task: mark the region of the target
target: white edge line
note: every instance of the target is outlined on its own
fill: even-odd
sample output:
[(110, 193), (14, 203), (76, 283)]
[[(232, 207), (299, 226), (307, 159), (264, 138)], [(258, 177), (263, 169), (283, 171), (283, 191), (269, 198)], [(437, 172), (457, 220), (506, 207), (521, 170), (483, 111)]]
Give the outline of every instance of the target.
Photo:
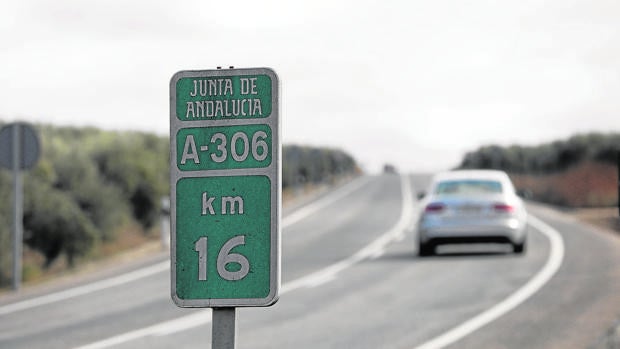
[[(410, 224), (413, 215), (414, 207), (410, 183), (406, 176), (401, 176), (401, 188), (403, 199), (401, 214), (399, 220), (392, 228), (350, 257), (313, 273), (287, 283), (281, 287), (280, 295), (302, 288), (315, 287), (335, 279), (338, 273), (365, 259), (370, 258), (383, 250), (387, 244), (399, 238)], [(120, 344), (147, 336), (163, 336), (201, 326), (211, 321), (211, 309), (163, 322), (144, 328), (128, 332), (76, 348), (77, 349), (101, 349)], [(365, 182), (355, 184), (353, 188), (357, 188)], [(348, 189), (345, 194), (355, 189)], [(347, 195), (340, 193), (340, 197)]]
[(564, 257), (564, 244), (561, 235), (553, 228), (536, 217), (528, 215), (528, 223), (542, 233), (549, 239), (551, 247), (548, 259), (542, 269), (531, 279), (527, 283), (501, 302), (443, 334), (415, 348), (418, 349), (439, 349), (454, 343), (466, 336), (506, 314), (529, 298), (544, 286), (553, 276), (557, 272), (561, 265)]
[(324, 207), (342, 198), (358, 189), (368, 182), (369, 177), (361, 177), (336, 190), (329, 195), (322, 198), (314, 202), (300, 208), (283, 218), (281, 222), (281, 227), (282, 229), (291, 225), (309, 216)]
[(146, 277), (169, 269), (169, 261), (164, 261), (144, 268), (106, 279), (81, 286), (22, 301), (5, 305), (0, 307), (0, 316), (56, 302), (87, 294), (104, 289), (120, 285)]

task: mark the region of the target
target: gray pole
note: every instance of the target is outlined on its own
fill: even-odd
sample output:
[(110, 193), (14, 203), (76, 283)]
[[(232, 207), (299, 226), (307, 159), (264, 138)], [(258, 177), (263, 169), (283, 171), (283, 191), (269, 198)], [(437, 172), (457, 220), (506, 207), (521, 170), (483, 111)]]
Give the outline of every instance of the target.
[(22, 253), (23, 219), (23, 187), (20, 166), (20, 161), (22, 152), (21, 145), (21, 125), (15, 124), (12, 128), (12, 143), (13, 147), (12, 162), (14, 194), (13, 221), (13, 248), (13, 290), (19, 290), (21, 284), (22, 274)]
[(236, 345), (236, 307), (224, 307), (222, 308), (213, 308), (212, 319), (212, 349), (234, 349)]

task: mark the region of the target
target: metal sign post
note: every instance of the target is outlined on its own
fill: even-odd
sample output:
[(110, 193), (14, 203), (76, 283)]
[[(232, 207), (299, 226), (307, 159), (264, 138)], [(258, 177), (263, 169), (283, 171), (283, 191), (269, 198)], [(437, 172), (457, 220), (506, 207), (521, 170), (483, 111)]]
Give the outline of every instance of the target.
[(14, 194), (13, 207), (13, 235), (14, 239), (13, 244), (14, 248), (13, 263), (13, 289), (16, 290), (20, 289), (22, 274), (22, 265), (21, 261), (22, 257), (23, 225), (23, 186), (21, 172), (19, 164), (21, 152), (21, 136), (19, 131), (19, 127), (12, 127), (12, 144), (13, 148), (12, 159), (13, 185)]
[(236, 308), (232, 307), (226, 307), (224, 308), (214, 308), (212, 316), (212, 349), (234, 349), (236, 345)]
[(234, 334), (227, 336), (217, 331), (232, 327), (234, 332), (235, 315), (234, 307), (247, 306), (270, 306), (277, 301), (280, 282), (280, 238), (279, 230), (280, 208), (281, 155), (279, 111), (279, 81), (274, 71), (267, 68), (183, 71), (174, 74), (170, 82), (171, 196), (171, 291), (174, 302), (181, 307), (213, 307), (214, 344), (222, 336), (230, 338), (222, 341), (234, 343)]
[(33, 128), (26, 124), (22, 123), (14, 123), (3, 127), (0, 131), (0, 165), (11, 170), (13, 175), (13, 223), (12, 227), (13, 235), (13, 289), (17, 290), (21, 287), (22, 273), (22, 252), (23, 230), (23, 184), (21, 171), (35, 165), (39, 156), (39, 140)]

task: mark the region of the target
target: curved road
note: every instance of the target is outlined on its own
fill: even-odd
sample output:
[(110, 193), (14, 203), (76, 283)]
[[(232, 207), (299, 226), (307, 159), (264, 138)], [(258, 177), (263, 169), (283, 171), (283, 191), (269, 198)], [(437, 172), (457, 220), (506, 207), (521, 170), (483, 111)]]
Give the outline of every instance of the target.
[[(441, 250), (437, 257), (416, 258), (413, 227), (417, 209), (414, 193), (426, 186), (429, 177), (384, 175), (358, 179), (284, 215), (282, 245), (282, 290), (279, 302), (269, 308), (238, 309), (238, 348), (409, 348), (432, 347), (477, 348), (583, 348), (593, 344), (620, 315), (620, 239), (600, 232), (550, 208), (530, 203), (529, 210), (534, 217), (530, 229), (528, 251), (524, 256), (511, 255), (503, 246), (470, 246)], [(89, 282), (63, 290), (33, 291), (25, 295), (0, 297), (0, 348), (210, 348), (210, 310), (177, 309), (170, 300), (169, 269), (165, 256), (159, 256), (122, 272), (118, 269), (91, 276)], [(538, 287), (527, 288), (539, 281)]]

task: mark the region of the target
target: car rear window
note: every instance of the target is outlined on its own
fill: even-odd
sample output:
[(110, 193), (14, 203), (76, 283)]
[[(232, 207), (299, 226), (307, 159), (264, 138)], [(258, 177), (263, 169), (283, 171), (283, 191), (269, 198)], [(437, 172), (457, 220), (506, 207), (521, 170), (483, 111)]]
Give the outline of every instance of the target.
[(446, 180), (438, 183), (435, 189), (435, 194), (463, 194), (486, 193), (502, 193), (502, 185), (500, 182), (491, 180)]

